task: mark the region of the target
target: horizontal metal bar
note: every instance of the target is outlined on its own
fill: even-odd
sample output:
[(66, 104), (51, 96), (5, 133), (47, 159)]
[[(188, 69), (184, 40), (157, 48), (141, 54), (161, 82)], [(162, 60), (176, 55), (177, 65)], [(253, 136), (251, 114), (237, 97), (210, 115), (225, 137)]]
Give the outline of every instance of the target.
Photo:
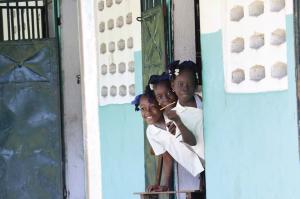
[[(10, 3), (21, 2), (21, 3), (24, 2), (34, 2), (34, 0), (9, 0), (9, 4)], [(4, 3), (8, 2), (7, 0), (0, 0), (0, 3)], [(39, 0), (39, 2), (42, 2), (42, 0)], [(52, 3), (52, 0), (51, 1)]]
[[(42, 9), (45, 7), (43, 6), (27, 6), (29, 7), (23, 6), (9, 6), (9, 8), (14, 9), (22, 9), (29, 8), (33, 8), (36, 9), (34, 8)], [(0, 6), (0, 9), (5, 9), (8, 7), (6, 6)]]

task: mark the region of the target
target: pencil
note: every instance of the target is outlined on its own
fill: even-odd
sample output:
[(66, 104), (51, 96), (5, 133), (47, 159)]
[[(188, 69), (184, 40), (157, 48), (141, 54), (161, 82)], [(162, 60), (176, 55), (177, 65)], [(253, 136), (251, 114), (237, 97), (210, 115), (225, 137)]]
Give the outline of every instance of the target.
[(160, 110), (163, 110), (168, 107), (176, 103), (176, 101), (173, 102), (161, 108)]

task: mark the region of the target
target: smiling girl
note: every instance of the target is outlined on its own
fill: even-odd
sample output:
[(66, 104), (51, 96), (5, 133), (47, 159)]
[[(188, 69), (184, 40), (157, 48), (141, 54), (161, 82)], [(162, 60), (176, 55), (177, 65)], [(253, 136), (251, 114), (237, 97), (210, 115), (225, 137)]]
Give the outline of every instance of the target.
[[(190, 144), (189, 148), (195, 152), (201, 160), (203, 167), (205, 163), (204, 158), (204, 148), (203, 125), (203, 121), (202, 104), (201, 97), (195, 93), (199, 82), (198, 74), (196, 69), (197, 67), (195, 63), (191, 61), (185, 61), (179, 64), (169, 66), (169, 73), (171, 84), (172, 89), (178, 97), (178, 101), (176, 105), (173, 109), (166, 112), (167, 117), (171, 120), (176, 121), (179, 117), (182, 122), (193, 135), (195, 139), (195, 144)], [(202, 172), (199, 186), (200, 190), (205, 190), (205, 176), (204, 172)], [(184, 141), (186, 140), (181, 131), (182, 139)]]
[[(172, 158), (188, 171), (194, 176), (198, 176), (203, 170), (202, 164), (199, 158), (196, 153), (189, 149), (184, 143), (179, 140), (172, 134), (168, 132), (166, 126), (163, 114), (160, 110), (160, 107), (155, 99), (151, 94), (147, 92), (141, 95), (138, 95), (132, 103), (136, 106), (136, 111), (141, 110), (141, 115), (144, 120), (148, 125), (146, 132), (147, 137), (153, 149), (156, 156), (163, 155), (163, 175), (165, 176), (164, 180), (161, 184), (151, 185), (148, 187), (148, 191), (164, 191), (170, 189), (170, 181), (172, 173)], [(168, 155), (172, 156), (171, 161)]]

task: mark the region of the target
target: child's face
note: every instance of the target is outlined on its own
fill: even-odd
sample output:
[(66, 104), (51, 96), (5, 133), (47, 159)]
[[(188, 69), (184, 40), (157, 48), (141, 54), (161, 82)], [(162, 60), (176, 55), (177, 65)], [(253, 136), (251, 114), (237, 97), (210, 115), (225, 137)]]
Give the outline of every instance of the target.
[(188, 70), (184, 70), (176, 77), (174, 81), (172, 81), (172, 87), (178, 97), (179, 102), (183, 103), (188, 101), (192, 99), (194, 95), (195, 89), (196, 89), (194, 73), (192, 71)]
[(140, 108), (142, 117), (147, 124), (154, 124), (158, 122), (162, 119), (162, 113), (159, 108), (158, 104), (155, 102), (151, 103), (146, 96), (142, 96), (140, 100)]
[(178, 100), (176, 95), (166, 83), (160, 83), (156, 85), (154, 89), (154, 92), (156, 99), (161, 107), (164, 107), (171, 103)]

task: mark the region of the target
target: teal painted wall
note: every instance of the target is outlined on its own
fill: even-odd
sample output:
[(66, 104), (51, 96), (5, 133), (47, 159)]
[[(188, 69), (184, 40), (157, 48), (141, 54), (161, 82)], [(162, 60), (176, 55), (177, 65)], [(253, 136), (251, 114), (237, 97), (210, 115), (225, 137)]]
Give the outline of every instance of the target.
[(294, 54), (293, 27), (293, 16), (287, 16), (287, 29), (289, 89), (287, 91), (253, 94), (231, 94), (225, 93), (224, 86), (224, 78), (222, 58), (222, 34), (220, 31), (214, 33), (201, 35), (203, 66), (204, 122), (205, 138), (207, 185), (207, 199), (300, 199), (300, 169), (298, 147), (296, 95)]
[[(136, 113), (132, 105), (128, 104), (121, 105), (115, 105), (99, 106), (100, 123), (101, 156), (102, 166), (102, 177), (103, 199), (133, 199), (138, 197), (133, 195), (133, 192), (139, 192), (145, 190), (145, 180), (144, 157), (144, 125), (140, 113)], [(136, 93), (140, 93), (142, 90), (142, 86), (141, 53), (136, 51), (135, 55)]]

